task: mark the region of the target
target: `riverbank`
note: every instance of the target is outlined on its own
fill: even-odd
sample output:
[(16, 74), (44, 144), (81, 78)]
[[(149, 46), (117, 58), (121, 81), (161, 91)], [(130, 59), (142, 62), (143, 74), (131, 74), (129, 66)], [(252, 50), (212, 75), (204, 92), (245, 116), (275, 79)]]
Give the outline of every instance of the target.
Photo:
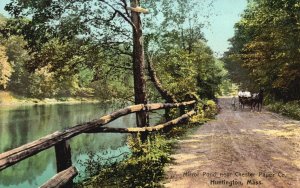
[(10, 106), (29, 105), (36, 105), (55, 104), (62, 104), (66, 103), (70, 104), (87, 103), (96, 103), (103, 102), (98, 99), (92, 98), (71, 97), (63, 98), (46, 98), (42, 99), (32, 98), (28, 98), (15, 95), (10, 92), (2, 91), (0, 91), (0, 106)]

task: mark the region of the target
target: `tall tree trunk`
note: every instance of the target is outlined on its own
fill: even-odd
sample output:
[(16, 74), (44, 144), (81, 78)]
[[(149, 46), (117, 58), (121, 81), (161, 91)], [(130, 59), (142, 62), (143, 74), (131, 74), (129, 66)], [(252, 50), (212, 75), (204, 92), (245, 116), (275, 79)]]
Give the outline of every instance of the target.
[[(145, 104), (147, 103), (146, 92), (146, 86), (144, 70), (145, 65), (144, 64), (144, 53), (143, 38), (142, 25), (140, 17), (140, 13), (132, 11), (131, 17), (132, 21), (135, 26), (135, 28), (133, 28), (133, 64), (134, 84), (135, 100), (135, 104)], [(148, 117), (147, 112), (139, 112), (137, 113), (136, 114), (136, 118), (137, 126), (140, 127), (147, 126), (148, 124)], [(131, 0), (131, 7), (135, 7), (139, 6), (139, 0)]]

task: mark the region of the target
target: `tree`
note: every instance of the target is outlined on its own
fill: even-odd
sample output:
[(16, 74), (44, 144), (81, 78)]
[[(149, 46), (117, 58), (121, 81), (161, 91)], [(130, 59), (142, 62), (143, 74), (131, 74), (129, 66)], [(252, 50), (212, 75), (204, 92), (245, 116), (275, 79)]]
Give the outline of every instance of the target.
[(229, 63), (235, 62), (248, 72), (256, 87), (263, 87), (273, 96), (278, 99), (290, 100), (299, 99), (300, 94), (296, 91), (300, 86), (300, 65), (299, 56), (300, 58), (299, 45), (299, 28), (300, 18), (299, 11), (300, 9), (299, 2), (295, 0), (290, 1), (286, 0), (281, 1), (269, 0), (254, 0), (249, 2), (249, 5), (240, 22), (236, 24), (236, 32), (234, 37), (231, 41), (233, 46), (228, 53), (231, 59)]
[[(109, 2), (104, 0), (98, 1), (75, 2), (64, 1), (59, 3), (51, 1), (39, 1), (38, 3), (30, 1), (27, 2), (15, 0), (5, 7), (7, 10), (17, 17), (24, 15), (32, 15), (32, 19), (28, 25), (33, 26), (31, 27), (26, 27), (30, 29), (33, 27), (37, 30), (34, 35), (27, 33), (27, 39), (37, 41), (44, 43), (52, 37), (58, 35), (63, 36), (63, 39), (75, 38), (80, 36), (84, 38), (88, 38), (96, 36), (99, 40), (107, 45), (112, 46), (120, 44), (119, 41), (124, 42), (120, 35), (120, 34), (129, 38), (129, 36), (126, 31), (128, 29), (128, 25), (123, 26), (124, 21), (131, 26), (133, 33), (133, 50), (132, 54), (133, 66), (135, 101), (136, 104), (143, 104), (147, 103), (145, 90), (144, 69), (144, 55), (142, 37), (143, 35), (140, 17), (140, 13), (131, 10), (131, 17), (127, 8), (128, 6), (126, 0)], [(143, 112), (137, 114), (137, 125), (142, 126), (146, 125), (146, 114)], [(140, 0), (131, 0), (130, 3), (131, 7), (135, 8), (140, 6)], [(31, 45), (41, 49), (41, 48), (36, 42), (31, 42)], [(90, 11), (98, 6), (100, 11)], [(104, 36), (98, 31), (103, 32)], [(120, 21), (117, 23), (114, 21), (116, 20)], [(71, 29), (70, 26), (76, 26)], [(57, 20), (57, 25), (54, 24)], [(73, 25), (74, 22), (78, 25)], [(67, 16), (64, 16), (65, 12)]]
[[(109, 66), (108, 71), (110, 75), (118, 73), (123, 68), (124, 74), (129, 73), (133, 74), (135, 98), (135, 103), (147, 103), (144, 67), (144, 55), (143, 32), (149, 40), (147, 53), (158, 54), (154, 56), (153, 71), (160, 61), (158, 57), (162, 57), (165, 52), (171, 59), (177, 58), (182, 61), (174, 60), (173, 72), (183, 71), (179, 67), (184, 67), (190, 63), (200, 45), (205, 41), (201, 29), (204, 25), (201, 17), (209, 15), (198, 10), (203, 6), (197, 1), (178, 0), (174, 1), (168, 0), (155, 1), (121, 0), (108, 1), (104, 0), (96, 1), (66, 1), (56, 2), (43, 0), (38, 2), (14, 0), (5, 8), (19, 20), (25, 16), (31, 16), (31, 20), (20, 22), (16, 20), (11, 22), (12, 30), (6, 33), (20, 33), (24, 34), (35, 58), (28, 65), (30, 70), (40, 69), (50, 64), (49, 69), (61, 74), (61, 70), (68, 70), (64, 73), (75, 73), (83, 67), (93, 70), (94, 75), (93, 84), (107, 82), (102, 80), (103, 72)], [(206, 87), (200, 95), (211, 98), (217, 90), (215, 84), (209, 85), (213, 80), (208, 80), (207, 74), (202, 74), (203, 78), (198, 77), (198, 82), (194, 87)], [(143, 15), (137, 12), (127, 10), (133, 7), (141, 7), (151, 8), (151, 14)], [(68, 48), (45, 50), (48, 44), (55, 40), (59, 41), (58, 47), (67, 43)], [(139, 125), (146, 125), (144, 112), (136, 117)], [(184, 101), (183, 95), (196, 90), (191, 88), (180, 92), (176, 91), (177, 95)], [(209, 62), (216, 65), (215, 61), (208, 49), (202, 53), (210, 56)], [(85, 53), (90, 54), (92, 61), (85, 57)], [(207, 6), (211, 7), (211, 0), (207, 0)], [(103, 63), (96, 61), (100, 55)], [(179, 83), (185, 78), (178, 77)], [(185, 88), (187, 83), (178, 86)], [(128, 67), (132, 67), (132, 72), (128, 71)], [(165, 77), (157, 73), (158, 77)], [(53, 51), (54, 55), (48, 56)], [(61, 53), (57, 57), (56, 52)], [(143, 27), (142, 22), (141, 15), (143, 19)], [(200, 89), (196, 89), (199, 93)]]
[[(203, 98), (214, 98), (215, 94), (219, 92), (219, 87), (223, 78), (226, 74), (222, 62), (214, 58), (212, 50), (208, 47), (202, 39), (203, 36), (199, 36), (199, 38), (193, 42), (193, 46), (191, 49), (183, 47), (180, 42), (182, 36), (181, 33), (174, 32), (163, 37), (164, 41), (160, 43), (158, 43), (156, 48), (151, 50), (148, 52), (151, 57), (151, 64), (155, 65), (156, 74), (162, 85), (166, 90), (175, 95), (175, 98), (179, 100), (186, 100), (185, 96), (189, 94), (196, 94)], [(177, 44), (171, 48), (169, 44)], [(167, 42), (165, 41), (173, 41), (173, 43)]]
[[(129, 5), (133, 8), (143, 6), (152, 5), (152, 8), (163, 6), (163, 13), (168, 19), (176, 21), (174, 17), (170, 18), (167, 11), (182, 10), (187, 7), (192, 7), (190, 1), (177, 1), (171, 3), (177, 3), (178, 8), (170, 7), (170, 0), (165, 0), (160, 2), (148, 1), (131, 0), (129, 4), (127, 0), (113, 1), (108, 1), (104, 0), (96, 1), (91, 0), (85, 1), (59, 1), (61, 2), (43, 0), (38, 2), (14, 0), (5, 7), (9, 12), (17, 18), (30, 15), (32, 19), (21, 28), (32, 49), (39, 51), (42, 47), (41, 44), (44, 44), (52, 38), (60, 38), (61, 41), (70, 40), (76, 38), (80, 38), (86, 41), (97, 41), (102, 47), (114, 52), (119, 55), (124, 54), (130, 55), (132, 59), (135, 99), (136, 104), (147, 103), (145, 90), (144, 65), (143, 35), (141, 22), (140, 13), (128, 10)], [(145, 125), (145, 114), (138, 114), (137, 119), (138, 126)], [(129, 48), (124, 46), (129, 43)], [(132, 48), (132, 53), (127, 52)], [(166, 26), (167, 22), (161, 23)], [(181, 23), (184, 24), (185, 20)], [(155, 14), (158, 15), (157, 11)]]
[(4, 44), (6, 48), (6, 52), (8, 57), (8, 61), (9, 61), (14, 71), (13, 71), (8, 84), (8, 89), (13, 92), (20, 95), (26, 96), (28, 93), (28, 86), (30, 85), (29, 78), (30, 74), (25, 67), (27, 62), (30, 61), (31, 57), (26, 49), (26, 41), (24, 41), (23, 37), (19, 36), (14, 36), (14, 35), (7, 38), (9, 39), (4, 40)]
[(8, 57), (6, 55), (6, 48), (4, 46), (0, 45), (0, 87), (1, 85), (2, 89), (6, 89), (7, 86), (11, 75), (13, 70), (11, 66), (8, 61)]
[[(146, 87), (144, 68), (144, 63), (145, 65), (144, 58), (144, 51), (143, 36), (142, 25), (141, 21), (140, 14), (139, 12), (132, 11), (131, 16), (131, 20), (133, 24), (132, 28), (133, 30), (133, 53), (132, 57), (133, 61), (133, 68), (134, 82), (135, 104), (147, 104)], [(144, 126), (148, 124), (147, 119), (147, 113), (145, 112), (140, 112), (138, 113), (137, 114), (137, 126), (143, 127)], [(131, 0), (131, 7), (133, 8), (140, 7), (140, 0)], [(126, 3), (123, 4), (126, 5)], [(127, 1), (122, 1), (125, 2)]]

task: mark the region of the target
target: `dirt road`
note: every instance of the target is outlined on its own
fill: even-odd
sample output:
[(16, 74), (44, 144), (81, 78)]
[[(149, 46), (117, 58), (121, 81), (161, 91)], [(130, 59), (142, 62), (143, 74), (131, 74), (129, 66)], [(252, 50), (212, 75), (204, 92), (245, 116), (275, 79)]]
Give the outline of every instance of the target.
[(300, 188), (300, 122), (280, 116), (280, 115), (265, 111), (259, 112), (251, 112), (249, 109), (233, 111), (230, 107), (230, 99), (220, 99), (220, 104), (222, 109), (216, 120), (210, 122), (202, 126), (196, 131), (185, 139), (179, 142), (177, 152), (172, 155), (174, 163), (166, 167), (167, 177), (164, 186), (174, 188), (181, 188), (188, 187), (192, 188), (219, 187), (261, 187), (270, 188), (275, 187), (290, 188)]

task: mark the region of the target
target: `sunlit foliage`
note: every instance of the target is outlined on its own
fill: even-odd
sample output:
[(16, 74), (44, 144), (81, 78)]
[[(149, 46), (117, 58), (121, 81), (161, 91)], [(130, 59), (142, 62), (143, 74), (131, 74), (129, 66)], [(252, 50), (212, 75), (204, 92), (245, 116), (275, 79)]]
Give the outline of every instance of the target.
[[(227, 54), (226, 59), (228, 66), (232, 68), (235, 78), (244, 78), (249, 72), (253, 87), (263, 87), (273, 96), (278, 99), (291, 100), (300, 98), (298, 90), (300, 86), (300, 10), (299, 1), (293, 0), (284, 0), (280, 1), (272, 0), (254, 0), (249, 2), (248, 7), (244, 13), (241, 20), (235, 25), (236, 31), (235, 36), (231, 39), (232, 47)], [(238, 69), (242, 70), (237, 77), (236, 74)], [(241, 81), (247, 85), (247, 80)]]
[(6, 55), (6, 51), (5, 47), (0, 45), (0, 87), (2, 87), (2, 89), (6, 89), (7, 86), (11, 75), (13, 70), (9, 62), (8, 61), (8, 57)]

